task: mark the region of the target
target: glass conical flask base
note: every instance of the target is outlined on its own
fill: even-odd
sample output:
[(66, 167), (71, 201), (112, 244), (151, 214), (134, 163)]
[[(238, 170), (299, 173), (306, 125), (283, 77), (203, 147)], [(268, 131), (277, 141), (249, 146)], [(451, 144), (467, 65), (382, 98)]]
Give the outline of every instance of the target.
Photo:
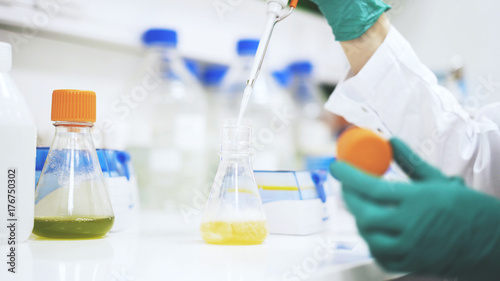
[(203, 222), (200, 228), (200, 230), (202, 237), (207, 243), (225, 245), (255, 245), (260, 244), (264, 241), (268, 234), (267, 222), (266, 220), (254, 221), (224, 221), (211, 221)]
[(80, 239), (95, 238), (103, 236), (112, 228), (114, 221), (114, 216), (108, 194), (104, 184), (102, 173), (97, 155), (90, 134), (90, 125), (69, 123), (58, 123), (56, 127), (56, 135), (51, 147), (38, 184), (36, 189), (35, 214), (33, 233), (38, 236), (59, 239)]
[(245, 124), (236, 126), (236, 120), (223, 122), (222, 128), (221, 161), (214, 181), (200, 229), (201, 236), (208, 243), (226, 245), (250, 245), (261, 244), (268, 235), (267, 223), (257, 185), (255, 180), (251, 163), (251, 127)]
[(39, 217), (35, 218), (35, 227), (33, 233), (37, 236), (60, 239), (72, 239), (76, 238), (80, 239), (101, 237), (107, 234), (112, 227), (114, 222), (114, 217), (110, 216), (56, 216), (52, 217)]

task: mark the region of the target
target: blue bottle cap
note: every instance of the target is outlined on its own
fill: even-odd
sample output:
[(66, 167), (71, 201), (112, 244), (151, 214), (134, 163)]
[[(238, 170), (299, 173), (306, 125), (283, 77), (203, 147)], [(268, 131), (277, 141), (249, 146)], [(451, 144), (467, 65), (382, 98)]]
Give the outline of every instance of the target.
[(288, 69), (283, 69), (285, 70), (278, 71), (274, 71), (272, 74), (273, 77), (281, 87), (286, 88), (288, 88), (290, 84), (292, 76), (291, 75), (291, 71)]
[(199, 62), (196, 60), (192, 59), (184, 58), (184, 60), (186, 67), (189, 71), (196, 79), (201, 80), (202, 78), (202, 71), (200, 62)]
[(49, 149), (49, 147), (37, 147), (36, 152), (36, 171), (40, 171), (41, 172), (45, 163), (45, 161), (48, 155)]
[(305, 165), (308, 170), (320, 170), (329, 171), (329, 169), (330, 165), (337, 159), (334, 157), (306, 157), (305, 160)]
[(311, 74), (313, 69), (313, 66), (311, 62), (307, 61), (299, 61), (292, 63), (289, 67), (290, 71), (294, 74)]
[(177, 45), (177, 33), (175, 30), (158, 28), (148, 29), (143, 35), (142, 38), (143, 43), (148, 46), (159, 45), (163, 46), (176, 47)]
[(224, 77), (228, 69), (228, 67), (227, 66), (219, 65), (210, 65), (205, 68), (205, 71), (203, 75), (203, 82), (205, 86), (217, 86), (220, 84)]
[(243, 39), (238, 41), (237, 46), (237, 52), (239, 56), (250, 55), (255, 55), (257, 51), (259, 43), (259, 40), (253, 39)]

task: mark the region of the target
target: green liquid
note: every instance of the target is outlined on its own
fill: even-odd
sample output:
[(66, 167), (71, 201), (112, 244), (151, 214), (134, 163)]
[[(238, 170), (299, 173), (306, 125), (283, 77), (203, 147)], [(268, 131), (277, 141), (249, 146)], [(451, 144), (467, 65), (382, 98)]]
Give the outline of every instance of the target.
[(103, 236), (109, 232), (113, 225), (114, 221), (114, 217), (92, 217), (70, 216), (68, 217), (36, 217), (34, 221), (34, 226), (33, 233), (39, 236), (48, 238), (69, 239), (95, 238)]

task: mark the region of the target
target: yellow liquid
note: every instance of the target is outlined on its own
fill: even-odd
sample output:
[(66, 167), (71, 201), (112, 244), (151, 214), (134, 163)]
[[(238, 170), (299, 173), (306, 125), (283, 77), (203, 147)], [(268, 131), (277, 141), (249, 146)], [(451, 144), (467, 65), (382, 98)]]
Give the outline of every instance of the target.
[(68, 217), (36, 217), (34, 221), (34, 226), (33, 233), (41, 237), (61, 239), (78, 239), (95, 238), (103, 236), (109, 232), (113, 225), (114, 221), (114, 217), (92, 217), (70, 216)]
[[(298, 187), (294, 186), (259, 186), (259, 189), (266, 190), (271, 190), (288, 191), (298, 191)], [(301, 189), (303, 189), (302, 187)]]
[(205, 222), (201, 224), (200, 230), (202, 238), (208, 243), (212, 244), (227, 245), (255, 245), (260, 244), (264, 241), (268, 234), (267, 222), (264, 220), (258, 221), (215, 221)]

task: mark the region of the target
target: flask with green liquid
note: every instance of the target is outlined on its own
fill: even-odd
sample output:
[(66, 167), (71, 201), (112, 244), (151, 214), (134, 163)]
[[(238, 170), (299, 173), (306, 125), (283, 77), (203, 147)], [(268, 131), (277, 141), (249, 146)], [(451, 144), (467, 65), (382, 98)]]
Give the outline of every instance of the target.
[(55, 122), (56, 133), (36, 188), (35, 203), (35, 219), (33, 233), (41, 237), (61, 239), (73, 239), (96, 238), (106, 235), (113, 225), (114, 221), (114, 216), (111, 204), (104, 183), (102, 172), (93, 142), (90, 131), (96, 119), (96, 95), (93, 91), (70, 90), (54, 90), (52, 97), (52, 113), (51, 120)]

